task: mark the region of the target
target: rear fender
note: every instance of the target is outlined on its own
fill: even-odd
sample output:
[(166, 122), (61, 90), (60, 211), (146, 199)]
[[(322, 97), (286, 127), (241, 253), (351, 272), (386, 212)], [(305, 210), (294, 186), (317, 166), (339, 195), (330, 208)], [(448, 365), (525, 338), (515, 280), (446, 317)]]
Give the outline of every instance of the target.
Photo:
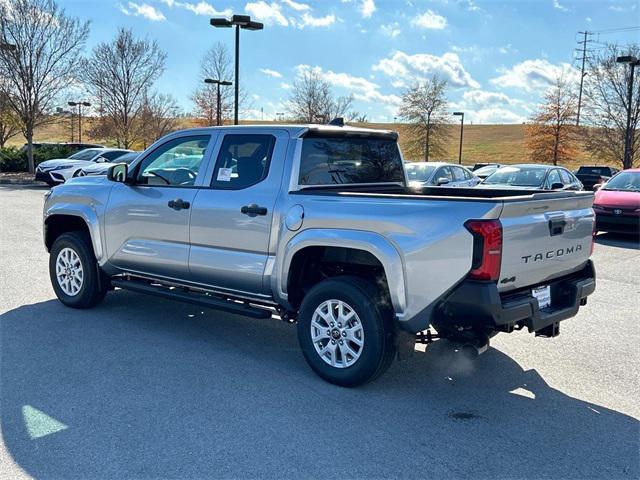
[(273, 292), (278, 300), (288, 304), (287, 282), (292, 260), (296, 253), (304, 248), (317, 246), (328, 247), (340, 247), (363, 250), (370, 253), (379, 260), (383, 267), (387, 281), (392, 304), (396, 315), (401, 317), (404, 313), (407, 305), (404, 262), (397, 249), (384, 237), (376, 233), (356, 230), (332, 229), (307, 229), (293, 237), (287, 244), (279, 248), (276, 257), (276, 269), (277, 275), (273, 275), (271, 279)]

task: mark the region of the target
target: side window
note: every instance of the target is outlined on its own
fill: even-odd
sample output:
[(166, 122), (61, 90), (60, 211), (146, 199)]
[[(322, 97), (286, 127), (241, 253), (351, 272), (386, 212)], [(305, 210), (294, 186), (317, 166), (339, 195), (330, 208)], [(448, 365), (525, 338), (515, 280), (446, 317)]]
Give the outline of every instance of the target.
[(198, 175), (203, 158), (210, 139), (209, 134), (177, 138), (165, 143), (149, 154), (140, 165), (137, 177), (136, 183), (143, 185), (166, 186), (193, 186)]
[(574, 183), (574, 179), (572, 177), (568, 172), (564, 170), (560, 170), (560, 174), (562, 179), (562, 183), (566, 185), (570, 185)]
[(128, 152), (120, 151), (111, 151), (103, 154), (101, 156), (111, 161), (116, 159)]
[(467, 178), (465, 172), (462, 168), (454, 167), (450, 167), (453, 171), (455, 181), (463, 181), (467, 180)]
[(211, 185), (216, 188), (227, 189), (242, 189), (258, 183), (266, 177), (268, 170), (276, 139), (273, 135), (255, 134), (226, 134), (218, 155)]
[(454, 180), (452, 172), (450, 168), (451, 167), (441, 167), (438, 171), (435, 177), (436, 182), (437, 181), (441, 178), (446, 178), (450, 181)]
[(549, 174), (547, 178), (546, 184), (547, 188), (551, 188), (554, 183), (562, 183), (560, 176), (557, 169), (553, 169)]

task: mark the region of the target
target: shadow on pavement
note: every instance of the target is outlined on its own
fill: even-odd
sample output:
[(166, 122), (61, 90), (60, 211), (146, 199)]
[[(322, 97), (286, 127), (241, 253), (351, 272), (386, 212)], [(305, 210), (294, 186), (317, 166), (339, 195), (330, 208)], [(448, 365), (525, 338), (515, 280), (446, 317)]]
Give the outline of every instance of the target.
[(332, 477), (443, 477), (494, 478), (499, 477), (636, 478), (640, 475), (638, 446), (639, 422), (631, 417), (566, 395), (547, 384), (535, 370), (525, 371), (508, 356), (492, 348), (472, 364), (454, 357), (445, 342), (437, 343), (405, 362), (398, 363), (378, 381), (359, 389), (344, 389), (324, 383), (309, 370), (298, 351), (295, 328), (276, 321), (253, 320), (118, 291), (110, 294), (102, 305), (90, 311), (69, 310), (54, 300), (18, 308), (0, 316), (2, 400), (1, 422), (5, 445), (18, 465), (35, 478), (75, 478)]
[(602, 233), (595, 236), (595, 241), (599, 244), (615, 247), (640, 250), (640, 233), (636, 235), (609, 233)]

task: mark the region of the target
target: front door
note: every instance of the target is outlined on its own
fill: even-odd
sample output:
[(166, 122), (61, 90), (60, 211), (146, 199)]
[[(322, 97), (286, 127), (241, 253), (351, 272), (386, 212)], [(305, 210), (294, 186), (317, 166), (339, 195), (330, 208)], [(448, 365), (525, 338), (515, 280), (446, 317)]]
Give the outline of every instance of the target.
[(263, 277), (270, 252), (269, 244), (274, 207), (280, 187), (285, 154), (288, 142), (288, 132), (279, 130), (267, 131), (262, 129), (252, 132), (246, 129), (240, 134), (227, 131), (218, 141), (215, 166), (207, 175), (210, 179), (209, 188), (202, 187), (196, 196), (192, 210), (190, 231), (191, 249), (189, 262), (190, 276), (196, 282), (235, 293), (254, 295), (266, 294), (268, 286), (263, 284)]
[(111, 194), (105, 220), (106, 245), (110, 263), (121, 270), (176, 279), (188, 278), (189, 224), (191, 209), (199, 184), (200, 171), (205, 171), (211, 135), (190, 135), (171, 138), (147, 154), (137, 165), (132, 173), (134, 180), (133, 184), (116, 183)]

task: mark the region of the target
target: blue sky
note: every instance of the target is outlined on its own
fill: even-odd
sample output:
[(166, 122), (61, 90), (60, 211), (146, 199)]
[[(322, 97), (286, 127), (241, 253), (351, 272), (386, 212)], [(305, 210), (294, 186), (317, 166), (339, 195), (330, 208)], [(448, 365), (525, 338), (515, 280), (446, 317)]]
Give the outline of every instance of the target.
[[(88, 47), (112, 39), (119, 27), (131, 28), (139, 35), (155, 39), (167, 53), (166, 71), (156, 85), (157, 90), (174, 95), (185, 112), (194, 108), (189, 98), (196, 86), (200, 60), (206, 50), (220, 40), (233, 49), (233, 31), (209, 27), (209, 17), (245, 13), (266, 24), (263, 31), (241, 33), (241, 83), (251, 98), (250, 108), (242, 114), (246, 118), (259, 119), (263, 108), (265, 120), (285, 110), (291, 84), (304, 68), (319, 69), (338, 95), (354, 94), (354, 109), (376, 122), (393, 121), (403, 89), (414, 79), (437, 73), (449, 81), (448, 95), (452, 109), (463, 109), (473, 123), (519, 123), (527, 118), (554, 77), (563, 71), (566, 78), (577, 79), (575, 53), (578, 31), (587, 30), (596, 32), (640, 25), (638, 2), (623, 0), (537, 0), (533, 1), (427, 0), (244, 0), (58, 0), (68, 13), (92, 21)], [(621, 32), (603, 32), (590, 37), (600, 42), (639, 43), (640, 30), (629, 30)]]

